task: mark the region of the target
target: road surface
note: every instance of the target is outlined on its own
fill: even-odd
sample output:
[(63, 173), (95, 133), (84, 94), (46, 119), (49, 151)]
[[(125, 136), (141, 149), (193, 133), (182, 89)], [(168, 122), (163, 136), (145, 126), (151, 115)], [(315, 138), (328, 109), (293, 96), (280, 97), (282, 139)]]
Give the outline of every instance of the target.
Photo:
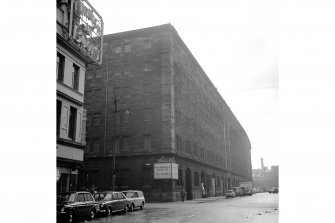
[(81, 221), (79, 222), (100, 223), (109, 223), (113, 222), (132, 223), (202, 223), (206, 222), (211, 223), (246, 223), (278, 223), (278, 194), (259, 193), (251, 196), (231, 198), (227, 199), (223, 197), (218, 197), (193, 200), (182, 202), (156, 203), (147, 203), (143, 210), (136, 210), (133, 212), (115, 214), (109, 217), (97, 217), (96, 219), (89, 221)]

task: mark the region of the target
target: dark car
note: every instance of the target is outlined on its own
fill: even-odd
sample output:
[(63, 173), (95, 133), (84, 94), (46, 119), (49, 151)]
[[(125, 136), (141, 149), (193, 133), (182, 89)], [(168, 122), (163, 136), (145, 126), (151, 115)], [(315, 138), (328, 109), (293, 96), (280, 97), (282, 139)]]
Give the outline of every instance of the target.
[(126, 213), (130, 207), (130, 203), (122, 192), (112, 191), (102, 191), (104, 192), (99, 192), (95, 194), (94, 195), (95, 200), (100, 203), (100, 213), (105, 215), (110, 216), (112, 212), (115, 212), (122, 211)]
[(122, 192), (127, 198), (130, 203), (130, 211), (132, 211), (136, 208), (139, 207), (141, 211), (144, 207), (145, 203), (145, 198), (143, 192), (138, 190), (128, 190), (126, 191), (122, 191)]
[(91, 193), (84, 191), (77, 192), (66, 192), (57, 194), (57, 220), (63, 221), (71, 223), (77, 218), (86, 217), (93, 219), (99, 210), (99, 204), (94, 199)]

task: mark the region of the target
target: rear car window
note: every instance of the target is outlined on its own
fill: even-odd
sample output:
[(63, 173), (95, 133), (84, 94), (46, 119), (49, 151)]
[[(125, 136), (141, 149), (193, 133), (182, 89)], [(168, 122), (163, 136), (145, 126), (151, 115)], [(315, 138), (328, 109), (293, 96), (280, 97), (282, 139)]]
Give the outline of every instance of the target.
[(125, 196), (128, 198), (132, 198), (133, 194), (132, 192), (124, 192)]
[(113, 200), (112, 199), (112, 194), (111, 193), (107, 193), (103, 199), (105, 201)]
[(85, 201), (94, 201), (92, 195), (88, 193), (86, 193), (84, 194), (85, 198)]
[(122, 193), (118, 193), (118, 199), (124, 199), (124, 195), (123, 197)]
[(80, 193), (80, 195), (79, 193), (76, 200), (79, 202), (84, 202), (84, 194)]

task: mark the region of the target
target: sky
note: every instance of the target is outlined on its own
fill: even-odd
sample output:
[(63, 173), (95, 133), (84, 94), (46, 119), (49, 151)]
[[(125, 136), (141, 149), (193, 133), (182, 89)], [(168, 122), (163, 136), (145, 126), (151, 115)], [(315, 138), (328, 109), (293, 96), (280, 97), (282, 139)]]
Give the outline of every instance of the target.
[(178, 33), (207, 75), (216, 87), (247, 133), (251, 142), (252, 168), (261, 168), (261, 157), (263, 157), (265, 166), (279, 165), (278, 86), (277, 29), (278, 21), (277, 0), (256, 0), (252, 1), (244, 0), (209, 0), (205, 1), (171, 0), (166, 1), (158, 0), (131, 0), (113, 1), (89, 0), (93, 6), (104, 19), (104, 34), (109, 34), (159, 25), (169, 23), (174, 26)]

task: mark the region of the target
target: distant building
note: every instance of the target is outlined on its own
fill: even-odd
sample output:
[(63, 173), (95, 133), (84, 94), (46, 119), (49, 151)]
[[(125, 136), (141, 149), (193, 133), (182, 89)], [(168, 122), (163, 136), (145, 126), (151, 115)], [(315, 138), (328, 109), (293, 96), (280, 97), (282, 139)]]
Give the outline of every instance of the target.
[(262, 168), (260, 169), (254, 169), (252, 170), (253, 176), (253, 186), (257, 188), (264, 188), (268, 190), (269, 190), (274, 187), (279, 187), (279, 166), (271, 166), (271, 168), (269, 171), (268, 168), (264, 166), (263, 161), (263, 157), (261, 161), (262, 165)]
[(81, 185), (95, 185), (100, 190), (114, 189), (119, 190), (136, 189), (143, 190), (148, 201), (173, 201), (180, 200), (180, 192), (182, 188), (187, 192), (187, 200), (202, 197), (202, 182), (207, 196), (223, 195), (226, 189), (239, 185), (239, 181), (252, 181), (251, 161), (250, 152), (251, 146), (247, 134), (210, 80), (195, 59), (172, 25), (167, 24), (159, 26), (113, 34), (104, 36), (103, 63), (98, 67), (88, 65), (85, 86), (85, 101), (84, 105), (87, 110), (87, 147), (85, 151), (84, 168), (80, 178)]
[(85, 74), (87, 64), (97, 64), (101, 63), (101, 55), (103, 22), (101, 18), (87, 0), (57, 0), (57, 16), (56, 20), (57, 24), (57, 64), (56, 68), (57, 80), (57, 191), (62, 192), (77, 189), (78, 171), (83, 163), (86, 133), (86, 112), (83, 107)]

